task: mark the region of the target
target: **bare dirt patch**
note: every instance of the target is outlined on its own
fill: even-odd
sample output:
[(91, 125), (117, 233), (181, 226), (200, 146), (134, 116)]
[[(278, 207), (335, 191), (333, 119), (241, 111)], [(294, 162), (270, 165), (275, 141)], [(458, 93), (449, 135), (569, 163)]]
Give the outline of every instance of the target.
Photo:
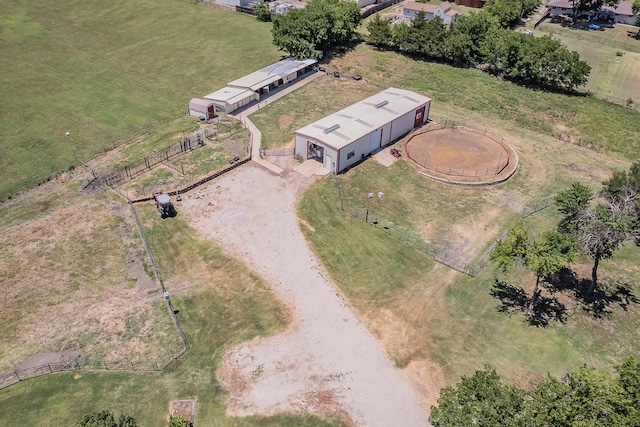
[(273, 175), (260, 167), (248, 164), (193, 192), (182, 202), (182, 211), (190, 224), (205, 235), (217, 240), (252, 267), (272, 285), (293, 310), (294, 323), (287, 332), (272, 337), (256, 339), (231, 348), (216, 375), (230, 392), (227, 414), (238, 416), (290, 412), (342, 418), (355, 425), (429, 425), (427, 411), (420, 406), (414, 392), (384, 355), (376, 339), (370, 334), (333, 285), (309, 248), (300, 230), (296, 210), (297, 197), (312, 179), (290, 171), (281, 176)]
[(281, 115), (278, 120), (279, 124), (281, 130), (287, 130), (293, 124), (294, 120), (293, 116), (287, 115)]
[(174, 416), (182, 417), (188, 420), (193, 424), (195, 420), (195, 416), (196, 406), (197, 401), (194, 399), (187, 400), (175, 400), (170, 402), (169, 412), (170, 416)]

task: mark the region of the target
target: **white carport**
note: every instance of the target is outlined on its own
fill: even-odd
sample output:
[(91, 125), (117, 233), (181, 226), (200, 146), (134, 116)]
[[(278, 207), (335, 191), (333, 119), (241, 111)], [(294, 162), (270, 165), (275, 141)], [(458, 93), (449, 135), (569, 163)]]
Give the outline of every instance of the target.
[(227, 87), (244, 89), (252, 91), (262, 95), (268, 94), (270, 90), (287, 83), (294, 81), (301, 75), (310, 70), (318, 61), (314, 59), (298, 60), (294, 58), (288, 58), (268, 66), (243, 77), (228, 83)]
[(204, 98), (211, 101), (215, 104), (217, 110), (222, 112), (229, 113), (241, 107), (259, 99), (259, 95), (253, 91), (248, 89), (231, 87), (226, 87), (207, 95)]
[(411, 91), (395, 88), (390, 88), (295, 131), (295, 153), (300, 155), (305, 159), (313, 159), (323, 163), (324, 167), (334, 173), (340, 172), (364, 158), (370, 153), (393, 142), (410, 131), (428, 120), (431, 99)]

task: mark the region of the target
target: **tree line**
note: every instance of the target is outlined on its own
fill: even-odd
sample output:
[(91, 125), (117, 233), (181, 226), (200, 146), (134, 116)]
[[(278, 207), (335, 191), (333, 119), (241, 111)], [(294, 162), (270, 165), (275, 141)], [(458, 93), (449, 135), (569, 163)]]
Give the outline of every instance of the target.
[(560, 41), (549, 36), (534, 37), (515, 32), (509, 29), (514, 22), (537, 6), (537, 1), (503, 0), (490, 0), (485, 8), (478, 12), (460, 16), (448, 27), (439, 16), (427, 21), (423, 12), (419, 12), (410, 24), (400, 23), (392, 24), (391, 18), (382, 18), (377, 13), (367, 24), (368, 34), (365, 38), (366, 42), (380, 49), (394, 50), (426, 59), (444, 61), (459, 67), (479, 67), (486, 71), (524, 85), (557, 90), (571, 90), (586, 83), (591, 68), (576, 52), (568, 50)]
[(525, 388), (504, 384), (494, 368), (487, 366), (470, 376), (464, 376), (456, 386), (448, 386), (441, 390), (437, 406), (431, 408), (430, 421), (434, 427), (474, 426), (481, 427), (541, 427), (545, 426), (564, 427), (588, 426), (593, 427), (640, 427), (640, 363), (632, 357), (622, 363), (615, 366), (615, 373), (600, 372), (583, 366), (573, 370), (559, 378), (548, 375), (534, 385)]

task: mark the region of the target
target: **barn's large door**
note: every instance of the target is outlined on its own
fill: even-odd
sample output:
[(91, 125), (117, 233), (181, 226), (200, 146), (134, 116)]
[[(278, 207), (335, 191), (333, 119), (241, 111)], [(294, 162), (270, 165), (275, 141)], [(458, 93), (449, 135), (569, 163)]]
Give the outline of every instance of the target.
[(215, 115), (215, 109), (213, 104), (208, 106), (208, 118), (213, 118)]
[(379, 148), (381, 145), (382, 129), (378, 129), (378, 130), (371, 134), (370, 138), (369, 147), (369, 152), (372, 152)]
[(324, 168), (329, 170), (329, 171), (333, 172), (333, 168), (334, 170), (332, 163), (333, 163), (333, 159), (332, 156), (327, 153), (324, 158)]
[(425, 106), (424, 106), (417, 110), (416, 109), (414, 124), (414, 128), (418, 126), (423, 123), (424, 119), (423, 118), (425, 111)]

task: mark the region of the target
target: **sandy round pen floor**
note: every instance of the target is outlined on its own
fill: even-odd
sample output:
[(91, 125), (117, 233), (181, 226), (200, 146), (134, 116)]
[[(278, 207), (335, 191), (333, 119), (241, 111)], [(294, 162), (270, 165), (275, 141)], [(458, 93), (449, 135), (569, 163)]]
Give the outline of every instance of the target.
[(383, 353), (380, 345), (340, 296), (309, 248), (299, 228), (296, 212), (297, 199), (311, 179), (290, 170), (279, 177), (250, 162), (186, 196), (179, 208), (193, 227), (222, 244), (234, 255), (245, 261), (271, 284), (293, 312), (294, 322), (287, 332), (272, 337), (256, 339), (242, 344), (230, 350), (217, 374), (230, 393), (228, 414), (234, 416), (290, 412), (340, 416), (357, 426), (428, 426), (428, 412), (420, 405), (414, 392)]

